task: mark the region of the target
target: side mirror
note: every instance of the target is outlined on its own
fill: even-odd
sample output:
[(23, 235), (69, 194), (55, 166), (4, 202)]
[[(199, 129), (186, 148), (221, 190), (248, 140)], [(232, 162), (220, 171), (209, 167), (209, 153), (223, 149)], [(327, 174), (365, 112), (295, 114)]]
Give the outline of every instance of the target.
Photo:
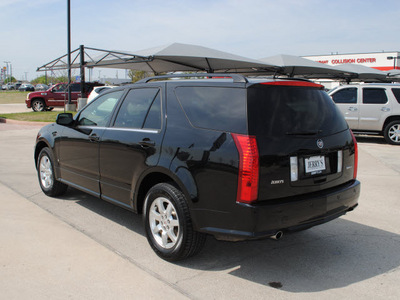
[(59, 125), (66, 126), (70, 126), (72, 125), (74, 121), (72, 113), (61, 113), (57, 115), (56, 122)]

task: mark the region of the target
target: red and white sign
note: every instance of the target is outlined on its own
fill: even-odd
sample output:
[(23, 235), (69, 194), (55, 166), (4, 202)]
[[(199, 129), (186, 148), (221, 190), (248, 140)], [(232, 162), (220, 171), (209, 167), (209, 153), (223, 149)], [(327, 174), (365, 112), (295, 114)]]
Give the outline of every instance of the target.
[[(304, 56), (303, 58), (309, 59), (317, 62), (334, 66), (344, 64), (358, 64), (373, 68), (384, 71), (395, 69), (400, 69), (400, 60), (396, 57), (400, 56), (399, 52), (378, 52), (379, 53), (343, 54), (337, 54), (318, 56)], [(388, 59), (388, 57), (392, 57), (392, 59)]]

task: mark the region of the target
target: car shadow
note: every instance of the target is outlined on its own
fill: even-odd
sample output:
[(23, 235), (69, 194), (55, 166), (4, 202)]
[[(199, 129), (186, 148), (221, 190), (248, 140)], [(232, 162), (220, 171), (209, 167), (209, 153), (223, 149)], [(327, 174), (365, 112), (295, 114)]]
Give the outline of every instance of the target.
[(90, 195), (74, 188), (69, 187), (65, 195), (57, 197), (59, 200), (68, 201), (74, 201), (78, 204), (98, 214), (127, 228), (144, 236), (145, 232), (142, 224), (142, 217), (130, 211), (113, 204)]
[(367, 143), (376, 144), (387, 144), (384, 138), (385, 137), (380, 136), (376, 136), (372, 135), (373, 136), (361, 135), (355, 135), (356, 139), (358, 143), (367, 144)]
[[(212, 242), (207, 245), (202, 253), (191, 261), (181, 263), (187, 267), (199, 269), (209, 266), (211, 270), (230, 270), (231, 275), (263, 285), (294, 293), (305, 292), (316, 292), (345, 287), (392, 271), (400, 267), (400, 236), (396, 234), (354, 222), (343, 219), (338, 219), (331, 222), (309, 230), (285, 236), (280, 241), (268, 240), (240, 242), (242, 243)], [(344, 229), (340, 234), (338, 228)]]
[[(230, 275), (271, 288), (276, 288), (282, 291), (297, 293), (302, 292), (316, 292), (345, 287), (392, 271), (400, 267), (400, 235), (373, 227), (348, 220), (346, 216), (301, 232), (286, 234), (281, 240), (277, 241), (271, 239), (237, 242), (218, 241), (209, 235), (204, 249), (196, 256), (180, 262), (173, 264), (160, 260), (160, 275), (167, 278), (171, 268), (184, 268), (203, 271), (214, 272), (228, 271)], [(142, 217), (124, 209), (71, 188), (61, 200), (74, 200), (78, 204), (126, 228), (144, 236)], [(142, 260), (140, 264), (145, 264), (151, 259), (139, 257), (133, 260)]]

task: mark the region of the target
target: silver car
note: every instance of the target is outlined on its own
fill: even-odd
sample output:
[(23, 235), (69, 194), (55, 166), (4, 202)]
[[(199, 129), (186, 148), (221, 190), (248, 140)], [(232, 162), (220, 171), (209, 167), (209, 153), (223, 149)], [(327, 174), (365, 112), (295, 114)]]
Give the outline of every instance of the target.
[(328, 93), (336, 104), (344, 116), (349, 126), (354, 132), (370, 134), (376, 134), (383, 135), (388, 143), (396, 145), (400, 145), (400, 84), (359, 84), (355, 85), (348, 85), (340, 86), (332, 90)]

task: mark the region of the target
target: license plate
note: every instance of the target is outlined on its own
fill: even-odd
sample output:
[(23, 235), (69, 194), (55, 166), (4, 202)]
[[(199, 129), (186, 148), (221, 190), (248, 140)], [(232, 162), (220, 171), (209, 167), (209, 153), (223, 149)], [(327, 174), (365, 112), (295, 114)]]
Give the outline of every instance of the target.
[(325, 161), (325, 157), (323, 156), (311, 156), (313, 157), (305, 158), (305, 172), (307, 173), (311, 173), (311, 175), (319, 173), (325, 170), (326, 168)]

